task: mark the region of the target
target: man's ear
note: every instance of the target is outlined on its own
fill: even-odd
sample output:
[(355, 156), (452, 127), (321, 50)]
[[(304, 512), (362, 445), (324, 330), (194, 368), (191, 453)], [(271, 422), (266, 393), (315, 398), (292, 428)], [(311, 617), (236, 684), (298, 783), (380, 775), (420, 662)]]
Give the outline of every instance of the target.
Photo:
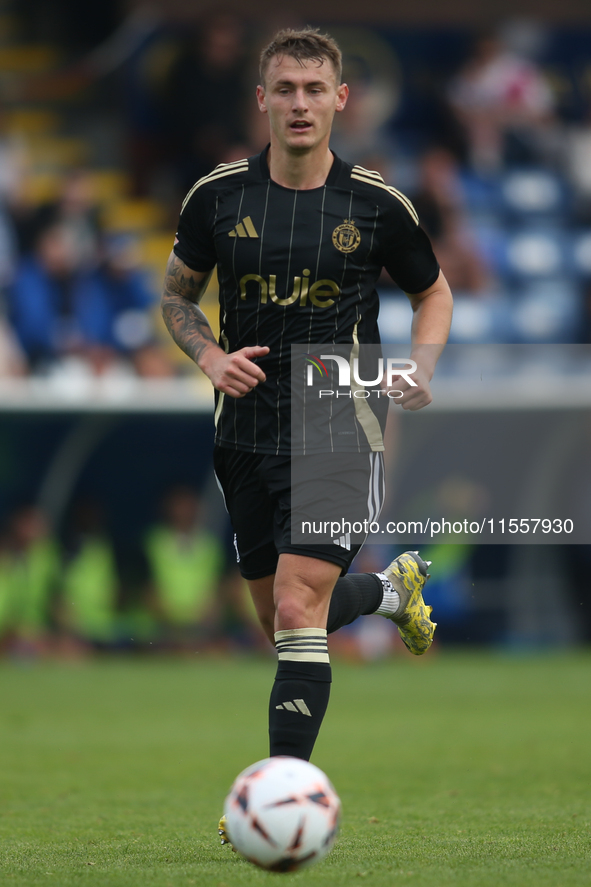
[(265, 98), (265, 91), (264, 86), (258, 85), (256, 89), (256, 93), (259, 109), (263, 113), (267, 113)]
[(346, 83), (341, 83), (337, 89), (337, 98), (336, 111), (339, 112), (344, 110), (347, 100), (349, 93), (349, 89)]

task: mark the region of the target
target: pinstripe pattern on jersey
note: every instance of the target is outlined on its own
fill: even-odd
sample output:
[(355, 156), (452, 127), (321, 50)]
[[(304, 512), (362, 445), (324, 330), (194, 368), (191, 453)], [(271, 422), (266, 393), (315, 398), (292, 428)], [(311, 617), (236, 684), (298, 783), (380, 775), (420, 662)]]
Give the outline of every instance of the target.
[[(291, 344), (297, 342), (312, 348), (314, 343), (352, 344), (352, 331), (356, 323), (359, 343), (378, 342), (375, 280), (385, 238), (407, 235), (410, 226), (406, 212), (396, 211), (400, 202), (409, 213), (410, 202), (386, 188), (378, 172), (335, 161), (335, 172), (322, 188), (299, 192), (281, 187), (271, 180), (265, 155), (219, 166), (196, 183), (185, 207), (182, 249), (191, 258), (193, 242), (195, 261), (201, 267), (217, 256), (221, 327), (230, 341), (230, 351), (255, 344), (269, 345), (271, 352), (260, 361), (268, 380), (243, 399), (218, 398), (216, 441), (226, 447), (270, 454), (289, 452), (295, 444), (290, 440), (290, 390)], [(341, 405), (334, 400), (327, 405), (327, 443), (336, 453), (370, 449), (364, 421), (383, 423), (382, 402), (361, 407), (361, 417), (352, 409), (347, 420), (335, 409)], [(334, 228), (351, 218), (361, 233), (360, 248), (350, 255), (337, 250), (331, 236)], [(246, 215), (251, 218), (260, 239), (227, 236)], [(309, 294), (315, 283), (335, 285), (332, 305), (327, 305), (327, 285), (318, 289), (319, 301), (312, 301)], [(312, 452), (319, 442), (307, 432), (297, 447)], [(240, 301), (242, 278), (253, 277), (245, 297)], [(340, 420), (349, 422), (345, 437), (336, 438)], [(328, 414), (334, 410), (334, 430)], [(377, 435), (373, 445), (381, 449)], [(356, 406), (366, 399), (355, 398)]]
[[(239, 279), (236, 270), (236, 258), (237, 240), (235, 240), (233, 245), (232, 254), (232, 272), (235, 282), (236, 292), (239, 292)], [(238, 433), (237, 429), (238, 417), (238, 407), (237, 398), (232, 398), (233, 412), (234, 438), (236, 446), (238, 442)], [(243, 183), (241, 187), (240, 196), (236, 215), (237, 225), (242, 213), (242, 207), (244, 199), (245, 188)], [(237, 311), (235, 315), (236, 321), (236, 328), (238, 336), (240, 336), (240, 316)]]
[[(339, 289), (342, 291), (346, 275), (349, 257), (347, 253), (344, 253), (341, 277), (339, 285)], [(333, 419), (333, 403), (331, 399), (330, 404), (330, 417), (329, 421), (330, 433), (330, 440), (331, 450), (334, 450), (333, 427), (332, 429)], [(352, 218), (352, 210), (354, 193), (352, 189), (349, 194), (349, 201), (347, 218)], [(335, 311), (336, 316), (335, 321), (335, 331), (338, 326), (340, 313), (340, 300), (336, 302)], [(359, 447), (359, 429), (357, 423), (355, 423), (355, 429), (357, 437), (357, 444)]]
[[(316, 258), (316, 263), (315, 276), (318, 280), (324, 232), (324, 216), (327, 191), (326, 183), (323, 188), (322, 199), (320, 213), (320, 229), (318, 241), (318, 246)], [(311, 304), (310, 309), (310, 313), (307, 344), (309, 345), (313, 342), (312, 333), (312, 329), (315, 310), (315, 306)]]
[(415, 209), (410, 200), (403, 194), (392, 186), (386, 185), (380, 174), (374, 171), (365, 170), (362, 166), (354, 166), (351, 174), (351, 178), (381, 188), (396, 197), (405, 207), (417, 225), (419, 224), (419, 219)]
[[(360, 321), (361, 323), (362, 317), (363, 295), (361, 278), (359, 278), (357, 282), (358, 300), (356, 310), (356, 321), (354, 327), (354, 331), (357, 331)], [(369, 254), (371, 255), (374, 244), (374, 239), (380, 211), (377, 205), (375, 209), (374, 221), (370, 241), (370, 245)], [(357, 440), (358, 446), (360, 445), (359, 434), (359, 426), (356, 422)]]
[(330, 664), (327, 643), (327, 629), (311, 628), (303, 628), (277, 631), (274, 636), (279, 660), (316, 662)]
[[(295, 226), (298, 191), (294, 190), (290, 235), (286, 276), (288, 281), (291, 279), (291, 271), (294, 231)], [(281, 438), (281, 415), (280, 404), (281, 392), (279, 386), (277, 388), (277, 442), (276, 453), (279, 455)], [(283, 361), (283, 349), (286, 321), (287, 306), (284, 306), (282, 324), (282, 328), (279, 345), (279, 364), (281, 368)]]
[(181, 207), (181, 214), (192, 196), (198, 188), (205, 184), (227, 176), (242, 172), (248, 171), (249, 167), (248, 159), (237, 161), (231, 163), (218, 165), (212, 172), (198, 180), (189, 191), (184, 200)]
[[(259, 262), (258, 269), (258, 274), (261, 275), (263, 262), (263, 251), (265, 243), (266, 225), (271, 181), (268, 180), (266, 189), (264, 210), (260, 236)], [(253, 452), (257, 452), (257, 412), (259, 396), (258, 388), (256, 386), (253, 392), (254, 405), (253, 403)], [(260, 300), (258, 299), (256, 313), (256, 333), (255, 344), (259, 346), (259, 321), (261, 306)]]

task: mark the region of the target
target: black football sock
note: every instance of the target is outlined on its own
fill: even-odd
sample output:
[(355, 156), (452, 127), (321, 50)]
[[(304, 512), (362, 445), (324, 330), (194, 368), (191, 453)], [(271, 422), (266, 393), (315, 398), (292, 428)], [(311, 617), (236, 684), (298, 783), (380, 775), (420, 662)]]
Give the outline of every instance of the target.
[(275, 632), (275, 639), (279, 659), (275, 682), (270, 696), (269, 717), (270, 756), (286, 755), (309, 760), (327, 708), (330, 694), (331, 672), (325, 629), (309, 628)]
[(381, 605), (384, 591), (384, 585), (382, 580), (377, 574), (371, 573), (351, 574), (338, 579), (332, 594), (327, 624), (327, 633), (331, 633), (352, 622), (361, 615), (367, 615), (375, 613)]

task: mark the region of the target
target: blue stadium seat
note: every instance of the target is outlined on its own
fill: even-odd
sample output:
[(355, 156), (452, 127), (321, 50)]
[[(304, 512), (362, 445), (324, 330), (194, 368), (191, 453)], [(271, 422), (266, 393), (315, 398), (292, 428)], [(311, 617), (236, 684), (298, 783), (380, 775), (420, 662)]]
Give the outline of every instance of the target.
[(573, 281), (566, 278), (558, 278), (528, 284), (516, 295), (513, 305), (512, 316), (514, 331), (514, 341), (525, 343), (570, 343), (579, 341), (582, 317), (582, 300), (579, 286)]
[[(456, 344), (477, 343), (510, 342), (514, 327), (511, 315), (511, 304), (506, 298), (499, 296), (482, 298), (464, 294), (456, 294), (454, 300), (454, 313), (449, 341)], [(381, 337), (384, 342), (405, 344), (410, 342), (410, 327), (412, 319), (412, 310), (406, 297), (381, 292), (380, 297), (381, 301), (380, 316), (380, 329)]]
[(449, 341), (455, 344), (509, 342), (512, 328), (510, 305), (504, 297), (497, 295), (485, 298), (459, 294), (454, 297), (454, 311)]
[(383, 342), (392, 343), (410, 343), (410, 330), (412, 319), (412, 309), (407, 298), (402, 295), (395, 295), (386, 291), (380, 291), (380, 310), (379, 321), (380, 335)]
[[(525, 281), (505, 295), (496, 294), (485, 297), (476, 297), (466, 294), (455, 294), (453, 317), (449, 340), (453, 344), (530, 343), (570, 343), (579, 341), (583, 310), (580, 285), (568, 276)], [(406, 297), (390, 294), (386, 291), (381, 293), (380, 326), (382, 342), (406, 344), (410, 342), (411, 307)]]
[(506, 234), (498, 219), (491, 216), (487, 217), (477, 214), (470, 217), (469, 221), (471, 234), (477, 245), (479, 253), (489, 268), (496, 273), (503, 273), (505, 265), (506, 243)]
[(500, 209), (500, 203), (499, 184), (496, 176), (483, 177), (469, 170), (464, 170), (461, 175), (462, 188), (464, 197), (470, 214), (487, 217), (497, 215)]
[(561, 218), (567, 209), (568, 197), (566, 185), (558, 176), (548, 170), (538, 169), (525, 169), (512, 171), (505, 174), (500, 183), (500, 208), (509, 217), (515, 220), (551, 217), (555, 219)]
[(535, 278), (554, 278), (563, 273), (568, 264), (564, 231), (553, 226), (548, 228), (528, 228), (508, 236), (505, 244), (504, 267), (499, 270), (506, 275), (520, 279)]

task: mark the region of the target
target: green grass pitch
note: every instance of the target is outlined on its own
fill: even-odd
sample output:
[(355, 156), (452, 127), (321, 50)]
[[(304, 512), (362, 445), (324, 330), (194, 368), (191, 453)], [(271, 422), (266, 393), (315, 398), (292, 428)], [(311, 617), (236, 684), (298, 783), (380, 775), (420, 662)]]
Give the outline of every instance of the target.
[(312, 760), (329, 773), (341, 797), (344, 811), (341, 833), (333, 853), (314, 869), (286, 876), (262, 873), (217, 842), (216, 823), (229, 785), (242, 768), (266, 755), (266, 708), (274, 662), (260, 659), (116, 659), (79, 664), (0, 662), (0, 885), (119, 887), (233, 887), (277, 883), (316, 887), (350, 885), (440, 887), (567, 887), (591, 884), (591, 656), (587, 653), (524, 657), (495, 654), (434, 652), (419, 660), (402, 653), (389, 662), (360, 666), (335, 661), (331, 705)]

